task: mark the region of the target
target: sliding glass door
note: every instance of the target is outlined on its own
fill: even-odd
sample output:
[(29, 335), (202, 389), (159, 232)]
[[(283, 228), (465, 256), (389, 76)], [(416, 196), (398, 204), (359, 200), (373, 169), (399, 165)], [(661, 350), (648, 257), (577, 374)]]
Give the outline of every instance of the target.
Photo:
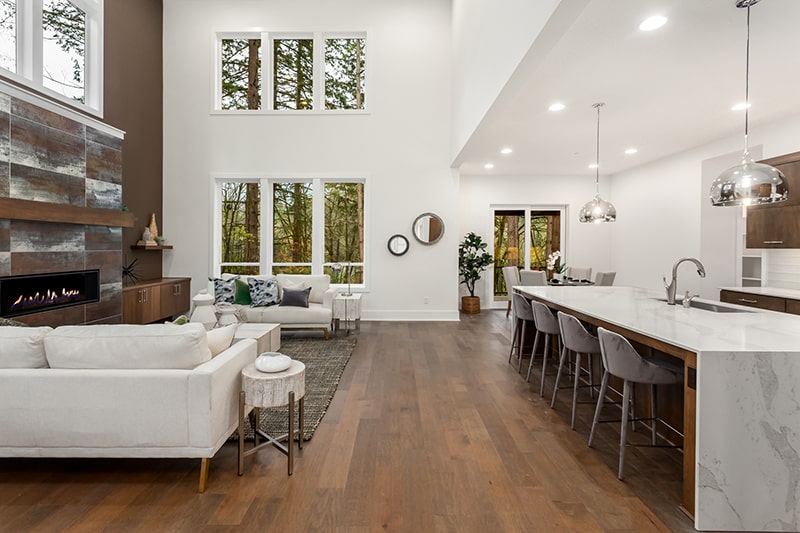
[(506, 266), (515, 266), (521, 269), (545, 270), (547, 256), (557, 250), (561, 250), (563, 256), (562, 243), (564, 213), (565, 207), (515, 206), (513, 208), (494, 209), (494, 276), (493, 280), (494, 302), (505, 302), (508, 298), (508, 291), (502, 273), (502, 268)]

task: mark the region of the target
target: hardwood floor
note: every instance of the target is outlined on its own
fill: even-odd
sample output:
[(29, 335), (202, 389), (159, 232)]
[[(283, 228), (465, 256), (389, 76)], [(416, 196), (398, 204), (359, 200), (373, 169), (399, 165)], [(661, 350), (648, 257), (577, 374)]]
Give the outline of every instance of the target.
[(678, 510), (681, 492), (681, 455), (677, 450), (629, 448), (625, 483), (616, 479), (618, 424), (602, 424), (594, 450), (586, 445), (593, 407), (581, 404), (576, 431), (569, 430), (569, 394), (560, 395), (554, 411), (538, 394), (538, 372), (528, 385), (508, 360), (510, 321), (501, 310), (463, 317), (460, 323), (362, 322), (358, 343), (332, 403), (314, 437), (296, 454), (294, 474), (287, 478), (285, 456), (269, 448), (247, 459), (244, 477), (236, 476), (236, 444), (226, 444), (212, 461), (207, 493), (196, 493), (200, 460), (128, 460), (0, 459), (0, 531), (348, 531), (527, 531), (693, 531), (690, 520)]

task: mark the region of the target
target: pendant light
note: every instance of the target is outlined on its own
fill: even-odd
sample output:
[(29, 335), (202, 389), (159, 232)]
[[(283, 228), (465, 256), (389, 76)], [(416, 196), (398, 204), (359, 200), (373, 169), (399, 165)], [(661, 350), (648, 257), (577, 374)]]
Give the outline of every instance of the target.
[(602, 199), (599, 194), (599, 157), (600, 135), (600, 108), (604, 106), (604, 103), (596, 103), (592, 105), (597, 111), (596, 159), (595, 161), (596, 181), (596, 194), (593, 199), (586, 203), (581, 209), (579, 215), (579, 221), (583, 223), (590, 222), (598, 223), (605, 222), (614, 222), (616, 219), (616, 210), (613, 204)]
[(749, 67), (750, 45), (750, 7), (760, 0), (739, 0), (735, 3), (737, 8), (747, 8), (746, 72), (745, 81), (745, 105), (744, 150), (741, 163), (724, 171), (712, 184), (710, 192), (710, 198), (713, 206), (745, 206), (784, 201), (788, 199), (788, 192), (787, 181), (780, 170), (769, 165), (755, 162), (749, 154), (748, 141), (749, 109)]

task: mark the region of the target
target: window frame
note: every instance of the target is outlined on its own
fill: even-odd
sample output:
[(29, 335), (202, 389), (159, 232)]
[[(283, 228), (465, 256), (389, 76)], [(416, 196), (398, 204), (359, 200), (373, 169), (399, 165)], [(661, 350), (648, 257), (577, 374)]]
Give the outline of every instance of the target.
[[(324, 207), (326, 183), (362, 183), (364, 187), (363, 201), (364, 233), (363, 254), (361, 262), (353, 262), (352, 266), (361, 267), (363, 272), (363, 283), (350, 285), (354, 292), (366, 292), (370, 274), (368, 257), (370, 245), (370, 181), (367, 175), (360, 173), (330, 173), (242, 174), (229, 173), (212, 175), (212, 248), (211, 253), (212, 275), (219, 278), (223, 266), (258, 266), (260, 275), (272, 275), (274, 266), (311, 265), (311, 275), (321, 275), (333, 263), (325, 261), (324, 237), (325, 225)], [(260, 201), (260, 213), (261, 217), (260, 232), (259, 263), (221, 263), (222, 241), (221, 229), (222, 217), (221, 186), (223, 182), (259, 183), (261, 188)], [(273, 232), (274, 222), (273, 209), (274, 183), (312, 183), (312, 259), (310, 263), (278, 263), (273, 261)], [(347, 284), (331, 284), (332, 287), (344, 288)]]
[[(315, 31), (296, 31), (292, 32), (280, 31), (221, 31), (214, 34), (214, 63), (213, 67), (214, 79), (212, 91), (211, 114), (283, 115), (294, 115), (303, 116), (319, 114), (324, 115), (347, 114), (370, 114), (366, 99), (363, 109), (325, 109), (325, 47), (327, 39), (362, 38), (367, 44), (368, 36), (366, 31), (325, 32)], [(275, 39), (312, 39), (314, 51), (313, 60), (313, 88), (312, 92), (313, 104), (311, 109), (273, 109), (273, 78), (274, 60), (272, 52)], [(257, 110), (241, 109), (222, 109), (222, 39), (261, 39), (261, 98), (262, 108)], [(370, 71), (367, 67), (364, 78), (364, 89), (365, 95), (370, 84)]]
[(42, 26), (43, 20), (43, 0), (17, 0), (16, 25), (16, 56), (15, 60), (16, 72), (0, 67), (0, 76), (41, 93), (50, 99), (73, 107), (97, 117), (103, 118), (103, 62), (104, 0), (68, 0), (86, 14), (86, 40), (84, 50), (84, 103), (71, 99), (44, 85), (43, 80), (44, 31)]

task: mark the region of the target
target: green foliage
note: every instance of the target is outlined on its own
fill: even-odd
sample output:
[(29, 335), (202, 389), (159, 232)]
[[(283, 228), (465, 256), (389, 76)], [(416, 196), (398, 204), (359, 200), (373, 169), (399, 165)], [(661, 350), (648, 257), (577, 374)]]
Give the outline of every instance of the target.
[(474, 297), (475, 283), (481, 278), (481, 274), (487, 267), (493, 263), (493, 256), (486, 251), (488, 244), (483, 241), (481, 237), (472, 232), (470, 232), (459, 246), (459, 258), (458, 262), (459, 270), (459, 274), (462, 279), (460, 283), (465, 284), (470, 295)]
[(282, 109), (311, 109), (313, 105), (313, 39), (275, 39), (273, 51), (274, 74), (273, 79), (273, 108), (277, 110)]
[(365, 52), (365, 38), (343, 38), (341, 39), (327, 39), (325, 50), (325, 85), (326, 109), (364, 109)]
[(72, 71), (71, 80), (62, 79), (60, 75), (49, 70), (56, 65), (45, 63), (43, 75), (45, 80), (44, 84), (80, 102), (85, 102), (83, 78), (84, 74), (86, 35), (86, 14), (67, 0), (47, 0), (43, 3), (42, 20), (43, 36), (45, 40), (53, 40), (65, 54), (72, 65)]
[(261, 39), (222, 39), (221, 44), (222, 70), (221, 82), (222, 86), (221, 103), (221, 109), (261, 109), (261, 60), (260, 55)]

